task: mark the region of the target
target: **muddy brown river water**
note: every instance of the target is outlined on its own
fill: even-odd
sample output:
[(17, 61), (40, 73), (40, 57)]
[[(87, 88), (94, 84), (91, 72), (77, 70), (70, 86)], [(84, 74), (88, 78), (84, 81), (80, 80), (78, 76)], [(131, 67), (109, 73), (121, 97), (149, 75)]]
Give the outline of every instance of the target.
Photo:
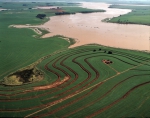
[(122, 48), (128, 49), (141, 50), (149, 50), (149, 42), (150, 30), (150, 26), (138, 25), (129, 24), (127, 25), (111, 23), (108, 23), (102, 22), (103, 19), (108, 18), (116, 17), (128, 13), (132, 11), (128, 9), (114, 9), (108, 8), (110, 4), (102, 3), (97, 3), (83, 2), (81, 6), (85, 8), (96, 9), (103, 9), (107, 11), (105, 12), (94, 13), (84, 14), (78, 13), (73, 15), (69, 15), (55, 16), (51, 17), (49, 21), (44, 24), (37, 26), (24, 26), (22, 25), (14, 26), (19, 28), (28, 27), (36, 27), (43, 28), (47, 29), (50, 33), (44, 35), (42, 38), (50, 37), (56, 35), (61, 35), (72, 38), (77, 39), (77, 43), (71, 46), (70, 48), (86, 44), (95, 43), (107, 46)]

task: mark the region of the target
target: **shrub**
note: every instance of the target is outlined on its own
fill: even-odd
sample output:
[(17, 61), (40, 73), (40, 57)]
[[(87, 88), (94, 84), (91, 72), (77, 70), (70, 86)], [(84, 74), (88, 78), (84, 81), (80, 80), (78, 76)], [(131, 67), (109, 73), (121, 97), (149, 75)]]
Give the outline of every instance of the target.
[(112, 54), (112, 52), (110, 51), (108, 51), (108, 54)]
[(44, 14), (39, 14), (35, 17), (42, 19), (46, 17), (46, 15)]

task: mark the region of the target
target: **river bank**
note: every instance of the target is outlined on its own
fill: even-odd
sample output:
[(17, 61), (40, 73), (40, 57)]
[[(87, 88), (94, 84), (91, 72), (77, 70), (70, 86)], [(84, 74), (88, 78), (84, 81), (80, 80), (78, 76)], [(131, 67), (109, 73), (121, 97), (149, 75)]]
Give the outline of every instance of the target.
[(129, 9), (122, 9), (112, 8), (114, 9), (109, 8), (110, 4), (102, 3), (100, 3), (82, 2), (82, 6), (83, 8), (94, 9), (101, 9), (106, 10), (106, 12), (96, 13), (84, 14), (80, 13), (69, 15), (60, 16), (56, 16), (50, 17), (49, 21), (41, 25), (33, 26), (24, 26), (22, 25), (14, 26), (18, 28), (35, 27), (47, 29), (50, 33), (43, 35), (42, 38), (53, 37), (51, 36), (58, 35), (62, 35), (66, 37), (75, 38), (73, 39), (78, 39), (79, 42), (78, 42), (70, 47), (71, 48), (86, 44), (95, 43), (107, 46), (129, 49), (138, 50), (149, 50), (149, 27), (147, 26), (130, 24), (126, 25), (121, 24), (109, 23), (102, 22), (103, 19), (116, 17), (122, 15), (123, 15), (128, 13), (132, 11)]

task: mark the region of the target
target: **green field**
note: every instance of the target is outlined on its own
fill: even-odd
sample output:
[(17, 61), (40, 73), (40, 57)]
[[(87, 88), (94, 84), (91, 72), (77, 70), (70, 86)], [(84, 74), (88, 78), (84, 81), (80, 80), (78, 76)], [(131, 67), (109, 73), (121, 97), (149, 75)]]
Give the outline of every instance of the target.
[(130, 9), (133, 11), (127, 14), (123, 15), (122, 15), (118, 17), (115, 17), (108, 21), (109, 22), (115, 23), (126, 24), (139, 24), (146, 25), (150, 25), (150, 7), (148, 6), (133, 6), (117, 5), (111, 5), (110, 8), (114, 8), (125, 9)]
[[(150, 82), (149, 78), (150, 74), (149, 70), (150, 66), (150, 57), (148, 53), (140, 52), (136, 51), (126, 50), (111, 48), (92, 44), (94, 45), (87, 45), (72, 49), (68, 49), (64, 51), (57, 53), (53, 54), (49, 57), (36, 66), (45, 72), (45, 77), (42, 81), (27, 85), (10, 87), (0, 86), (1, 98), (0, 100), (1, 104), (1, 117), (8, 116), (21, 117), (25, 116), (30, 117), (36, 116), (41, 117), (80, 117), (80, 118), (88, 116), (105, 117), (150, 117), (149, 109), (149, 105), (150, 91), (149, 93), (150, 85), (149, 87)], [(102, 61), (103, 59), (111, 60), (113, 63), (109, 65), (103, 63)], [(68, 80), (60, 84), (59, 83), (66, 77), (68, 77)], [(37, 89), (38, 86), (44, 87), (44, 89), (39, 88)], [(110, 50), (113, 54), (107, 54)], [(48, 86), (53, 86), (49, 88), (45, 88)]]
[[(3, 8), (13, 9), (15, 10), (1, 11), (0, 14), (0, 64), (0, 79), (1, 83), (0, 86), (0, 117), (50, 117), (54, 118), (67, 117), (72, 118), (95, 117), (99, 118), (108, 117), (149, 117), (150, 115), (149, 109), (150, 103), (150, 54), (145, 52), (113, 48), (95, 44), (91, 44), (69, 49), (67, 48), (72, 44), (74, 44), (74, 40), (70, 38), (70, 43), (59, 36), (43, 39), (40, 38), (46, 31), (42, 31), (42, 35), (38, 35), (33, 31), (29, 29), (20, 29), (8, 27), (13, 24), (40, 24), (46, 22), (49, 18), (41, 19), (36, 18), (36, 15), (40, 13), (49, 16), (54, 16), (56, 11), (27, 9), (21, 11), (22, 3), (13, 3), (14, 7), (11, 2), (6, 4), (0, 3)], [(44, 79), (39, 82), (36, 82), (19, 86), (6, 86), (2, 84), (3, 79), (11, 73), (36, 62), (36, 67), (44, 73)], [(76, 9), (79, 7), (65, 8), (67, 12), (72, 12), (91, 11), (88, 9)], [(28, 3), (30, 7), (34, 7), (34, 4), (38, 4), (45, 5), (45, 3)], [(102, 60), (109, 60), (113, 62), (110, 64), (105, 64)]]
[[(1, 67), (0, 68), (1, 78), (2, 78), (7, 75), (11, 72), (28, 65), (36, 61), (40, 58), (49, 54), (59, 49), (65, 48), (69, 46), (70, 44), (66, 41), (62, 39), (58, 38), (58, 36), (52, 38), (48, 38), (40, 40), (39, 37), (42, 37), (33, 31), (28, 29), (23, 29), (9, 28), (10, 25), (15, 24), (15, 25), (20, 24), (30, 24), (34, 25), (37, 24), (41, 24), (49, 20), (49, 18), (41, 19), (36, 18), (37, 13), (38, 14), (46, 14), (47, 17), (52, 16), (54, 16), (56, 11), (50, 10), (29, 9), (25, 10), (21, 9), (23, 4), (26, 4), (24, 3), (0, 3), (0, 6), (5, 9), (12, 9), (14, 10), (2, 11), (0, 13), (0, 22), (0, 28), (0, 54), (3, 55), (2, 61), (0, 63)], [(29, 7), (39, 6), (43, 6), (46, 4), (44, 3), (26, 3)], [(76, 11), (77, 7), (73, 8), (71, 8), (70, 12), (77, 12), (78, 10), (82, 11), (82, 10), (86, 11), (90, 10), (88, 9), (81, 8), (77, 10)], [(45, 34), (47, 32), (45, 31), (40, 30)], [(25, 8), (29, 8), (26, 5)], [(66, 10), (69, 11), (69, 9)]]

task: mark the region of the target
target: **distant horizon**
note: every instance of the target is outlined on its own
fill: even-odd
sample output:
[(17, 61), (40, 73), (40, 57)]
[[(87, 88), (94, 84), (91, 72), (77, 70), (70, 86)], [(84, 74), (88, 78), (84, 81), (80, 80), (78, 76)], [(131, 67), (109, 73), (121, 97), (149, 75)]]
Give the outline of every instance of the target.
[(150, 2), (149, 0), (56, 0), (58, 1), (54, 0), (0, 0), (0, 2), (76, 2), (77, 1), (78, 2), (83, 1), (87, 2), (85, 1), (90, 2), (103, 2), (101, 1), (105, 2), (103, 1), (110, 2)]
[(86, 2), (102, 2), (112, 4), (127, 4), (142, 5), (150, 5), (150, 0), (56, 0), (58, 1), (54, 0), (0, 0), (0, 2), (66, 2), (71, 3)]

